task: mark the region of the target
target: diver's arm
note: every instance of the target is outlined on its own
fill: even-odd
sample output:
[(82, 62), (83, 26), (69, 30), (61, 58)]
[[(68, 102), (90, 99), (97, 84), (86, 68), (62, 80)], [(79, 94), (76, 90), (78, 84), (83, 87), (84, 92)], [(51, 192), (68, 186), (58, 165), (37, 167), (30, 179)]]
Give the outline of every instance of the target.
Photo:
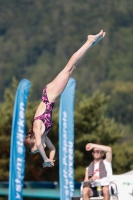
[(46, 136), (46, 140), (45, 141), (46, 145), (48, 148), (50, 152), (49, 155), (49, 159), (52, 159), (50, 160), (54, 159), (55, 154), (56, 150), (50, 139)]
[(35, 135), (36, 140), (35, 138), (35, 142), (40, 154), (42, 157), (44, 161), (45, 162), (48, 158), (46, 155), (44, 148), (41, 141), (41, 124), (39, 120), (35, 121), (34, 124), (33, 131)]

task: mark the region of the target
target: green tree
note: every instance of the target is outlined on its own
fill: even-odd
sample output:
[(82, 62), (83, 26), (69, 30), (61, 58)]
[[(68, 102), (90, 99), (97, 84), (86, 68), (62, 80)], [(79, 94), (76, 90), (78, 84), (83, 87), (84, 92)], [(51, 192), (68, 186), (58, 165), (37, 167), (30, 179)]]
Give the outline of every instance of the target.
[[(122, 173), (132, 169), (132, 153), (133, 149), (131, 145), (132, 141), (132, 138), (127, 138), (123, 143), (123, 139), (128, 134), (124, 131), (122, 131), (123, 127), (122, 125), (117, 123), (112, 119), (105, 116), (106, 110), (108, 108), (108, 104), (109, 98), (103, 94), (96, 92), (91, 98), (81, 95), (77, 96), (75, 103), (75, 141), (74, 139), (75, 149), (74, 153), (75, 155), (75, 180), (78, 181), (83, 180), (84, 172), (89, 163), (92, 159), (91, 153), (85, 152), (85, 147), (86, 143), (90, 142), (107, 145), (111, 146), (113, 150), (113, 165), (114, 173)], [(0, 104), (0, 109), (2, 117), (0, 121), (0, 145), (1, 149), (0, 160), (1, 169), (0, 174), (0, 180), (8, 181), (9, 168), (10, 146), (11, 128), (13, 108), (15, 92), (17, 87), (17, 83), (14, 79), (12, 89), (6, 89), (5, 94), (5, 101)], [(59, 173), (56, 173), (59, 171), (58, 148), (59, 145), (58, 140), (58, 100), (57, 105), (53, 112), (53, 125), (52, 129), (48, 135), (51, 140), (55, 146), (57, 150), (55, 159), (56, 161), (55, 167), (51, 169), (48, 168), (44, 169), (42, 167), (42, 159), (39, 153), (34, 155), (26, 153), (26, 161), (25, 180), (36, 181), (59, 181)], [(31, 125), (32, 119), (39, 102), (37, 101), (29, 101), (27, 106), (26, 113), (26, 125), (27, 132)], [(122, 159), (121, 155), (124, 155), (123, 163)], [(121, 146), (125, 148), (119, 148), (121, 144)]]
[(10, 140), (11, 134), (12, 118), (13, 108), (14, 100), (14, 96), (17, 84), (15, 78), (13, 81), (12, 87), (12, 91), (8, 89), (5, 90), (4, 98), (4, 102), (2, 103), (0, 103), (0, 111), (1, 115), (0, 126), (0, 167), (1, 165), (0, 172), (0, 180), (8, 180), (9, 168), (10, 149)]
[(112, 118), (113, 116), (117, 122), (120, 122), (124, 124), (131, 124), (132, 127), (133, 105), (133, 83), (131, 82), (126, 82), (126, 83), (119, 81), (113, 82), (109, 81), (105, 81), (101, 86), (101, 91), (104, 91), (106, 95), (110, 95), (109, 104), (108, 102), (107, 116)]
[[(95, 93), (92, 98), (83, 97), (80, 102), (76, 104), (75, 113), (75, 180), (83, 180), (84, 175), (85, 171), (85, 167), (87, 167), (92, 160), (92, 156), (91, 153), (85, 151), (85, 145), (90, 142), (92, 143), (101, 144), (107, 145), (112, 147), (113, 153), (113, 165), (114, 173), (122, 173), (132, 169), (132, 157), (130, 161), (130, 159), (126, 157), (124, 157), (124, 162), (120, 162), (122, 158), (121, 157), (120, 155), (124, 154), (125, 156), (128, 151), (128, 155), (130, 154), (131, 150), (133, 151), (132, 147), (131, 146), (129, 151), (129, 147), (127, 143), (122, 144), (122, 138), (126, 136), (126, 133), (122, 130), (122, 126), (114, 121), (114, 119), (108, 118), (105, 115), (106, 110), (107, 108), (108, 97), (103, 94)], [(120, 143), (121, 144), (125, 147), (123, 148), (119, 148)]]
[[(6, 0), (0, 2), (0, 47), (0, 88), (1, 94), (0, 99), (2, 100), (4, 89), (10, 85), (11, 78), (14, 74), (19, 80), (26, 77), (31, 80), (34, 86), (34, 93), (32, 93), (32, 98), (37, 99), (44, 85), (51, 81), (55, 76), (64, 66), (70, 57), (86, 40), (86, 36), (90, 33), (97, 33), (102, 27), (107, 33), (103, 43), (102, 42), (91, 50), (82, 62), (82, 67), (78, 70), (75, 71), (74, 76), (78, 81), (78, 90), (88, 93), (88, 90), (92, 92), (98, 88), (100, 83), (106, 80), (111, 80), (132, 81), (132, 67), (133, 63), (132, 54), (132, 30), (133, 26), (132, 22), (133, 10), (133, 1), (119, 0), (120, 1), (113, 0), (104, 2), (104, 0), (98, 1), (89, 0), (89, 4), (87, 1), (76, 0), (66, 1), (57, 0), (53, 5), (53, 2), (45, 0), (35, 1), (28, 0), (13, 1)], [(41, 78), (42, 81), (38, 81), (38, 77)]]

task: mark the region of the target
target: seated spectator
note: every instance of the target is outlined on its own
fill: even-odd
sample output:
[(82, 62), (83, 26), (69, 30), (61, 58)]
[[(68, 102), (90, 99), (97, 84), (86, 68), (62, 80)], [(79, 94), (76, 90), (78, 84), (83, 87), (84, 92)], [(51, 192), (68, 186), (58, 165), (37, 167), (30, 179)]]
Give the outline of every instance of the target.
[[(107, 146), (90, 143), (89, 142), (86, 146), (86, 151), (88, 151), (92, 150), (93, 161), (90, 164), (86, 169), (84, 181), (88, 181), (91, 180), (93, 181), (93, 185), (86, 183), (83, 185), (82, 196), (83, 200), (89, 200), (91, 196), (92, 197), (98, 197), (99, 195), (98, 190), (97, 192), (97, 187), (100, 181), (103, 198), (104, 200), (108, 200), (110, 199), (109, 190), (109, 185), (111, 181), (112, 175), (112, 167), (111, 163), (112, 159), (112, 151), (111, 147)], [(105, 152), (106, 152), (105, 159), (103, 159), (104, 153)]]

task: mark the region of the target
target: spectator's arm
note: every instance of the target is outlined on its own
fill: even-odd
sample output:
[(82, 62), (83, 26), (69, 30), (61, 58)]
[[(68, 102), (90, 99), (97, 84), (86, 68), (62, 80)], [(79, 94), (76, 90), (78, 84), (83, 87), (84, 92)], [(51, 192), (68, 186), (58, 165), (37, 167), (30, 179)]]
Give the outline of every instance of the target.
[[(85, 182), (89, 180), (88, 175), (88, 169), (87, 167), (85, 174), (84, 182)], [(83, 188), (86, 187), (90, 187), (90, 183), (83, 183)]]
[(111, 162), (112, 160), (112, 151), (111, 147), (103, 145), (96, 144), (90, 143), (89, 142), (86, 146), (86, 151), (89, 151), (93, 149), (93, 148), (97, 148), (101, 149), (101, 150), (106, 152), (106, 161)]
[(86, 170), (85, 175), (84, 181), (88, 181), (89, 180), (88, 175), (88, 170)]

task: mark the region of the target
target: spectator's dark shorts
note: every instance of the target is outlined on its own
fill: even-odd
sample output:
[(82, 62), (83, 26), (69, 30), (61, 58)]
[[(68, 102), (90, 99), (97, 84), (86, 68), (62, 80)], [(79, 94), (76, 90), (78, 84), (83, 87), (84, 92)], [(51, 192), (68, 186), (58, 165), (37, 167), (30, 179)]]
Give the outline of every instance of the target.
[(97, 187), (91, 187), (91, 189), (93, 192), (93, 196), (91, 197), (98, 197), (99, 195), (97, 189)]

